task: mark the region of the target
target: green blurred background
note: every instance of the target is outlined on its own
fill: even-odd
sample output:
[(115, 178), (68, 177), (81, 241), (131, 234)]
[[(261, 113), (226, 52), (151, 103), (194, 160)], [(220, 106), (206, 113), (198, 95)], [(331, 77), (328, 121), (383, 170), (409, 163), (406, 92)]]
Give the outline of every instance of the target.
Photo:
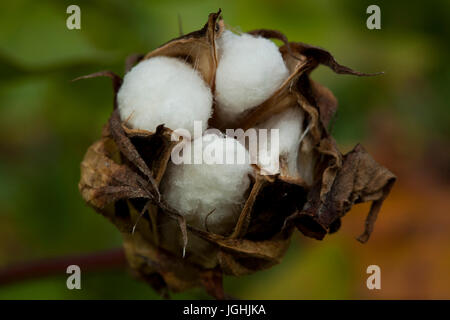
[[(323, 67), (312, 73), (314, 78), (330, 88), (339, 100), (339, 110), (333, 126), (333, 133), (342, 151), (349, 151), (356, 142), (361, 142), (377, 160), (399, 175), (399, 181), (383, 207), (372, 238), (365, 246), (354, 239), (362, 231), (367, 205), (359, 205), (344, 217), (342, 231), (319, 242), (296, 235), (283, 262), (272, 269), (247, 277), (225, 279), (225, 290), (237, 298), (288, 299), (309, 299), (450, 298), (450, 128), (450, 114), (448, 108), (450, 97), (449, 31), (450, 1), (332, 1), (328, 0), (174, 1), (48, 1), (14, 0), (0, 3), (0, 266), (41, 258), (97, 251), (121, 246), (121, 237), (112, 224), (85, 205), (78, 191), (79, 165), (88, 146), (98, 138), (112, 108), (112, 91), (109, 79), (98, 79), (70, 82), (75, 77), (106, 69), (122, 75), (125, 57), (131, 53), (145, 53), (178, 35), (178, 14), (181, 18), (184, 32), (199, 29), (206, 21), (208, 13), (222, 9), (225, 22), (244, 31), (259, 28), (279, 29), (291, 39), (325, 47), (343, 64), (364, 72), (385, 71), (385, 75), (371, 78), (340, 76)], [(151, 299), (160, 297), (143, 283), (136, 281), (125, 269), (82, 274), (82, 290), (67, 290), (65, 274), (0, 287), (0, 299)], [(382, 272), (382, 290), (372, 292), (366, 288), (366, 267), (378, 263)], [(376, 3), (381, 7), (382, 30), (366, 29), (366, 7)], [(81, 7), (81, 30), (67, 30), (66, 25), (66, 7), (74, 3)], [(207, 298), (201, 290), (190, 290), (173, 298)]]

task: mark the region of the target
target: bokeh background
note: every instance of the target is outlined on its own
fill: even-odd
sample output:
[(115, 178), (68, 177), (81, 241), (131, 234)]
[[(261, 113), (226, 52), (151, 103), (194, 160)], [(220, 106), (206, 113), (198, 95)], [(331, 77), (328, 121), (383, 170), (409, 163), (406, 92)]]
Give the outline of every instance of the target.
[[(243, 31), (258, 28), (271, 28), (283, 31), (290, 39), (321, 46), (331, 51), (339, 62), (364, 72), (386, 71), (383, 76), (364, 78), (336, 75), (323, 66), (313, 73), (313, 78), (328, 86), (341, 103), (333, 127), (333, 133), (342, 151), (349, 151), (358, 141), (362, 143), (375, 159), (398, 175), (398, 181), (382, 209), (371, 240), (363, 246), (354, 239), (362, 230), (368, 205), (358, 205), (343, 219), (342, 231), (319, 242), (297, 234), (283, 262), (269, 270), (248, 277), (224, 279), (226, 291), (237, 298), (288, 299), (385, 299), (450, 298), (450, 115), (448, 103), (450, 95), (449, 31), (450, 1), (333, 1), (329, 0), (171, 1), (48, 1), (14, 0), (0, 3), (0, 267), (29, 260), (110, 249), (121, 245), (121, 237), (113, 226), (83, 203), (78, 191), (79, 165), (88, 146), (98, 138), (112, 108), (111, 85), (109, 79), (94, 79), (71, 83), (74, 77), (106, 69), (122, 74), (124, 58), (131, 53), (145, 53), (178, 35), (178, 14), (181, 18), (184, 33), (199, 29), (205, 22), (208, 14), (221, 7), (226, 23)], [(0, 299), (158, 299), (158, 295), (121, 268), (82, 274), (82, 290), (67, 290), (65, 274), (0, 287)], [(381, 266), (382, 290), (369, 291), (366, 287), (366, 267), (372, 264)], [(371, 3), (381, 6), (382, 30), (366, 29), (366, 9)], [(81, 30), (67, 30), (66, 25), (66, 7), (77, 3), (81, 8)], [(192, 290), (172, 298), (207, 298), (201, 290)]]

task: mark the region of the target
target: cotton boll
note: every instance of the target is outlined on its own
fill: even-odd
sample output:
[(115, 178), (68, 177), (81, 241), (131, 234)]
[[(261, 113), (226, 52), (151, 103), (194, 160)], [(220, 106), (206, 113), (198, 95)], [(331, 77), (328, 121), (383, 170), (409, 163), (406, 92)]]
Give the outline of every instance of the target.
[(193, 136), (195, 119), (201, 121), (204, 130), (212, 111), (212, 94), (210, 89), (206, 84), (199, 73), (186, 63), (179, 59), (167, 57), (155, 57), (143, 61), (138, 64), (125, 75), (123, 83), (117, 95), (118, 108), (122, 120), (127, 122), (133, 128), (155, 131), (157, 126), (162, 124), (174, 130), (180, 128), (187, 129)]
[[(203, 164), (170, 164), (164, 177), (161, 189), (167, 203), (184, 215), (188, 223), (199, 228), (220, 234), (226, 234), (232, 231), (245, 201), (245, 194), (250, 184), (249, 174), (252, 174), (253, 170), (248, 160), (248, 152), (238, 141), (232, 138), (211, 134), (193, 140), (191, 148), (192, 152), (203, 153)], [(212, 150), (223, 150), (222, 163), (224, 163), (226, 155), (244, 154), (247, 161), (243, 163), (223, 164), (213, 163), (214, 158)]]
[(271, 151), (272, 144), (270, 132), (271, 129), (279, 129), (279, 152), (270, 156), (275, 157), (283, 157), (286, 161), (289, 175), (296, 177), (299, 174), (297, 165), (299, 153), (299, 145), (303, 130), (304, 111), (299, 108), (295, 107), (286, 110), (272, 117), (258, 126), (259, 129), (263, 128), (268, 129), (267, 151)]
[(289, 72), (285, 65), (277, 46), (270, 40), (261, 37), (257, 37), (247, 34), (237, 35), (226, 29), (218, 40), (217, 44), (220, 58), (216, 74), (216, 99), (218, 103), (219, 111), (225, 118), (232, 119), (241, 113), (260, 104), (269, 98), (281, 85), (288, 76)]

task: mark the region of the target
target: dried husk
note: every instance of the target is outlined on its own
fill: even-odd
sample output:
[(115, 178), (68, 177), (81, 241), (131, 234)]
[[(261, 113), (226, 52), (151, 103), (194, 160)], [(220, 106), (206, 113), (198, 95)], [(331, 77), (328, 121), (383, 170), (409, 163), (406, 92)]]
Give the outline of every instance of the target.
[[(158, 190), (170, 157), (171, 150), (178, 142), (170, 140), (171, 130), (160, 125), (155, 132), (130, 129), (120, 119), (117, 109), (115, 96), (121, 84), (121, 78), (110, 72), (101, 72), (84, 77), (108, 76), (113, 80), (114, 98), (114, 110), (100, 140), (90, 146), (81, 164), (80, 192), (87, 203), (111, 221), (123, 235), (125, 249), (131, 270), (166, 297), (169, 291), (182, 291), (194, 286), (202, 286), (215, 298), (225, 298), (222, 287), (222, 274), (240, 276), (267, 268), (279, 263), (289, 245), (290, 237), (296, 228), (307, 236), (319, 239), (339, 228), (341, 219), (353, 204), (372, 200), (372, 207), (367, 219), (365, 231), (359, 240), (363, 242), (368, 240), (380, 207), (395, 181), (395, 176), (385, 168), (376, 163), (359, 145), (345, 156), (341, 154), (327, 128), (337, 108), (337, 100), (329, 90), (309, 78), (309, 73), (321, 63), (338, 73), (365, 75), (338, 64), (328, 51), (305, 44), (288, 42), (284, 35), (277, 31), (261, 29), (250, 33), (284, 41), (280, 50), (291, 75), (268, 100), (244, 114), (239, 121), (226, 127), (248, 129), (290, 107), (302, 108), (306, 114), (304, 128), (309, 128), (300, 145), (300, 155), (315, 159), (310, 179), (292, 177), (281, 168), (281, 174), (274, 176), (261, 175), (259, 167), (255, 166), (255, 178), (248, 193), (248, 197), (232, 233), (224, 236), (197, 229), (187, 224), (182, 215), (165, 203)], [(215, 40), (225, 28), (219, 12), (209, 15), (208, 21), (202, 29), (173, 40), (146, 55), (133, 55), (126, 61), (126, 72), (139, 60), (161, 55), (183, 58), (197, 69), (214, 91), (215, 72), (218, 64)], [(204, 241), (212, 250), (207, 258), (185, 250), (189, 241)], [(178, 248), (162, 237), (161, 223), (172, 226), (174, 236), (180, 236), (184, 244)], [(218, 119), (212, 119), (211, 123), (220, 128)]]
[(224, 23), (220, 16), (221, 12), (220, 10), (216, 13), (211, 13), (208, 18), (208, 21), (202, 29), (188, 34), (172, 40), (144, 56), (144, 59), (147, 59), (158, 56), (166, 56), (179, 58), (184, 60), (192, 65), (194, 69), (198, 70), (203, 77), (206, 83), (214, 90), (215, 74), (217, 67), (218, 60), (217, 57), (217, 52), (215, 44), (215, 39), (220, 36), (224, 29)]

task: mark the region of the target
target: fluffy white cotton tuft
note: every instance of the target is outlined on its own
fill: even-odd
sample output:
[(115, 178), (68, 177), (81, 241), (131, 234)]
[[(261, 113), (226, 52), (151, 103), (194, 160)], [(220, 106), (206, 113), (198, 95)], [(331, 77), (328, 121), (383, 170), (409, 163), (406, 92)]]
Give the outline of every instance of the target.
[(279, 129), (279, 152), (276, 156), (286, 158), (288, 169), (290, 175), (294, 176), (298, 176), (298, 167), (297, 167), (299, 152), (299, 145), (301, 137), (303, 133), (303, 128), (304, 112), (298, 107), (290, 108), (272, 117), (258, 126), (258, 128), (263, 128), (268, 129), (268, 137), (267, 150), (271, 151), (271, 140), (270, 129)]
[(257, 37), (247, 34), (237, 35), (226, 29), (218, 40), (218, 47), (220, 59), (216, 73), (216, 99), (221, 113), (229, 119), (233, 119), (242, 112), (260, 104), (270, 97), (281, 85), (287, 78), (289, 74), (277, 46), (271, 41), (261, 37)]
[(154, 131), (158, 125), (162, 124), (174, 130), (181, 128), (188, 130), (193, 134), (194, 120), (202, 121), (203, 129), (205, 129), (212, 112), (212, 94), (210, 89), (204, 81), (198, 71), (194, 70), (191, 66), (179, 59), (167, 57), (156, 57), (140, 62), (125, 75), (123, 83), (117, 95), (117, 101), (121, 119), (126, 122), (133, 128)]
[[(220, 234), (225, 234), (232, 231), (245, 201), (245, 193), (250, 184), (249, 174), (252, 174), (253, 170), (248, 160), (248, 154), (245, 148), (236, 139), (208, 133), (204, 136), (196, 139), (192, 142), (192, 151), (205, 154), (203, 164), (170, 164), (165, 174), (161, 188), (162, 193), (168, 204), (184, 215), (188, 223), (206, 231), (206, 224), (209, 231)], [(245, 154), (247, 161), (243, 164), (207, 164), (212, 158), (213, 150), (219, 150), (223, 150), (224, 160), (226, 155), (241, 153)]]

